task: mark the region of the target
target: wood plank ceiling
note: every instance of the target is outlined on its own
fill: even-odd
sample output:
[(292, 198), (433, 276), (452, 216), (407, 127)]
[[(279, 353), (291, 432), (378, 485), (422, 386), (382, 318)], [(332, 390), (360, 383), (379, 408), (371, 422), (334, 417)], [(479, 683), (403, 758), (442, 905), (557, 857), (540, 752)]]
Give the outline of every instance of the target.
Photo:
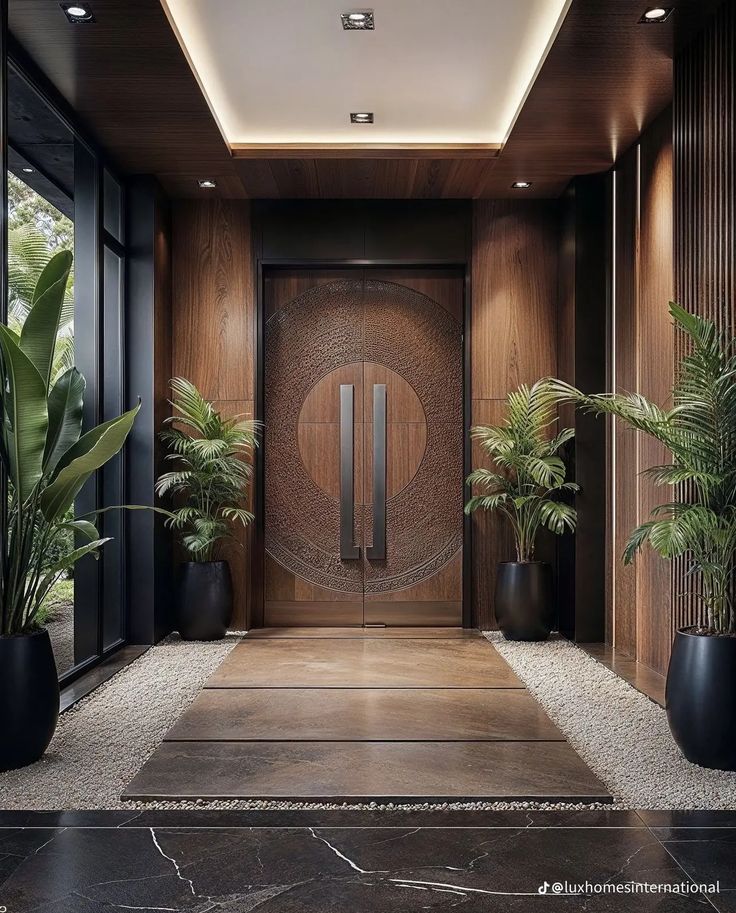
[(234, 158), (225, 143), (158, 0), (94, 0), (95, 24), (68, 24), (57, 0), (9, 0), (9, 24), (12, 37), (47, 76), (124, 173), (155, 173), (171, 197), (202, 196), (196, 180), (205, 177), (217, 180), (216, 194), (228, 198), (505, 198), (519, 193), (510, 189), (514, 180), (533, 181), (528, 197), (557, 197), (573, 175), (605, 170), (671, 100), (673, 51), (698, 29), (719, 0), (679, 0), (668, 22), (658, 25), (638, 25), (647, 0), (575, 0), (501, 154), (470, 155), (449, 150), (396, 150), (396, 154), (328, 155), (271, 152), (265, 157)]

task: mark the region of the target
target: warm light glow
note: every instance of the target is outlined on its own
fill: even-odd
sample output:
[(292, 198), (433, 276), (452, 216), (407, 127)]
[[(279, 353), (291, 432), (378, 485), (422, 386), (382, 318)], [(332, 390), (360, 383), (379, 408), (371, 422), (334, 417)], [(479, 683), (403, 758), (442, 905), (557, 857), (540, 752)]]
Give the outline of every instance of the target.
[(666, 9), (659, 7), (657, 8), (650, 9), (645, 12), (645, 18), (650, 19), (648, 20), (663, 18), (666, 14)]
[(532, 186), (531, 182), (527, 181), (517, 181), (512, 184), (512, 189), (527, 189)]
[(162, 0), (165, 11), (228, 145), (337, 144), (356, 141), (345, 113), (348, 105), (380, 104), (380, 122), (369, 131), (371, 144), (472, 144), (500, 146), (505, 143), (573, 0), (466, 0), (463, 11), (443, 0), (404, 0), (380, 8), (381, 26), (365, 41), (346, 40), (339, 19), (359, 30), (374, 13), (369, 10), (346, 11), (336, 17), (330, 0), (247, 0), (219, 0), (214, 4), (195, 0)]
[(212, 189), (217, 187), (216, 181), (211, 179), (203, 179), (198, 181), (199, 187), (205, 189)]

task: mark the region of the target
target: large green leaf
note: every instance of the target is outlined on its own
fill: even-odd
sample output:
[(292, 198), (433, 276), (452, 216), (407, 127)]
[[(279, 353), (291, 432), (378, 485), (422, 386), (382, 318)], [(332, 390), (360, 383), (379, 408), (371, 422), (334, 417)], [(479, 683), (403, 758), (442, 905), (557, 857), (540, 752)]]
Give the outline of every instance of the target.
[(93, 541), (99, 538), (99, 533), (95, 525), (90, 521), (83, 519), (78, 519), (57, 524), (59, 529), (66, 529), (83, 536), (89, 541)]
[(48, 389), (57, 337), (71, 263), (71, 253), (62, 252), (53, 257), (39, 278), (32, 306), (22, 327), (20, 345), (36, 367), (43, 378)]
[(33, 305), (52, 287), (56, 285), (59, 281), (64, 280), (65, 284), (71, 270), (73, 258), (71, 252), (65, 250), (59, 252), (50, 259), (43, 268), (37, 281), (32, 300)]
[(48, 427), (48, 416), (45, 383), (35, 366), (18, 345), (13, 335), (4, 325), (0, 324), (0, 343), (8, 388), (4, 393), (5, 412), (6, 416), (3, 430), (11, 480), (17, 492), (20, 503), (24, 502), (41, 477), (43, 456)]
[(37, 593), (37, 603), (40, 604), (58, 574), (62, 571), (72, 566), (83, 557), (88, 554), (92, 554), (96, 559), (98, 551), (101, 547), (111, 540), (109, 536), (105, 538), (97, 539), (73, 550), (62, 557), (50, 567), (38, 586)]
[(54, 386), (48, 398), (48, 413), (49, 425), (43, 461), (43, 472), (48, 474), (53, 472), (62, 456), (79, 440), (81, 431), (83, 414), (83, 400), (86, 384), (85, 379), (76, 368), (71, 368), (60, 377)]
[[(44, 517), (51, 522), (67, 510), (89, 477), (111, 459), (122, 447), (140, 408), (140, 404), (133, 409), (82, 436), (79, 440), (64, 456), (61, 462), (65, 463), (52, 482), (42, 494), (40, 504)], [(75, 456), (67, 462), (68, 454), (73, 451)]]

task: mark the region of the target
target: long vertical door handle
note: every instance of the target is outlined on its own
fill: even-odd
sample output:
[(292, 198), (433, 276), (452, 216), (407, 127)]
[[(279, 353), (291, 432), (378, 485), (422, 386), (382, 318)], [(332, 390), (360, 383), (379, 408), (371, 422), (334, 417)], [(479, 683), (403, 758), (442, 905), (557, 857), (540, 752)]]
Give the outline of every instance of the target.
[(372, 545), (366, 550), (367, 557), (380, 560), (386, 558), (386, 498), (387, 426), (387, 391), (386, 384), (374, 384), (373, 391), (373, 460), (372, 473), (373, 537)]
[(354, 385), (344, 383), (340, 388), (340, 560), (354, 560), (360, 557), (360, 548), (354, 544)]

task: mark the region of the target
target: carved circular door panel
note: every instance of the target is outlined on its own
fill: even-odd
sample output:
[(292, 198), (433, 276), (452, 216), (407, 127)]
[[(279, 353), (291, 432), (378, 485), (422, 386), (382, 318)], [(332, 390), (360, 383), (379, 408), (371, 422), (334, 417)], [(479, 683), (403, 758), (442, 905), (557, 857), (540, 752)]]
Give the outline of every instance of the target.
[[(380, 280), (345, 279), (313, 287), (282, 306), (267, 320), (265, 350), (265, 529), (267, 554), (287, 571), (316, 586), (345, 593), (383, 593), (417, 585), (447, 564), (462, 548), (462, 331), (454, 316), (429, 297), (403, 285)], [(372, 542), (372, 494), (373, 384), (387, 385), (386, 560), (340, 561), (340, 385), (351, 384), (354, 390), (354, 543), (365, 546)]]

